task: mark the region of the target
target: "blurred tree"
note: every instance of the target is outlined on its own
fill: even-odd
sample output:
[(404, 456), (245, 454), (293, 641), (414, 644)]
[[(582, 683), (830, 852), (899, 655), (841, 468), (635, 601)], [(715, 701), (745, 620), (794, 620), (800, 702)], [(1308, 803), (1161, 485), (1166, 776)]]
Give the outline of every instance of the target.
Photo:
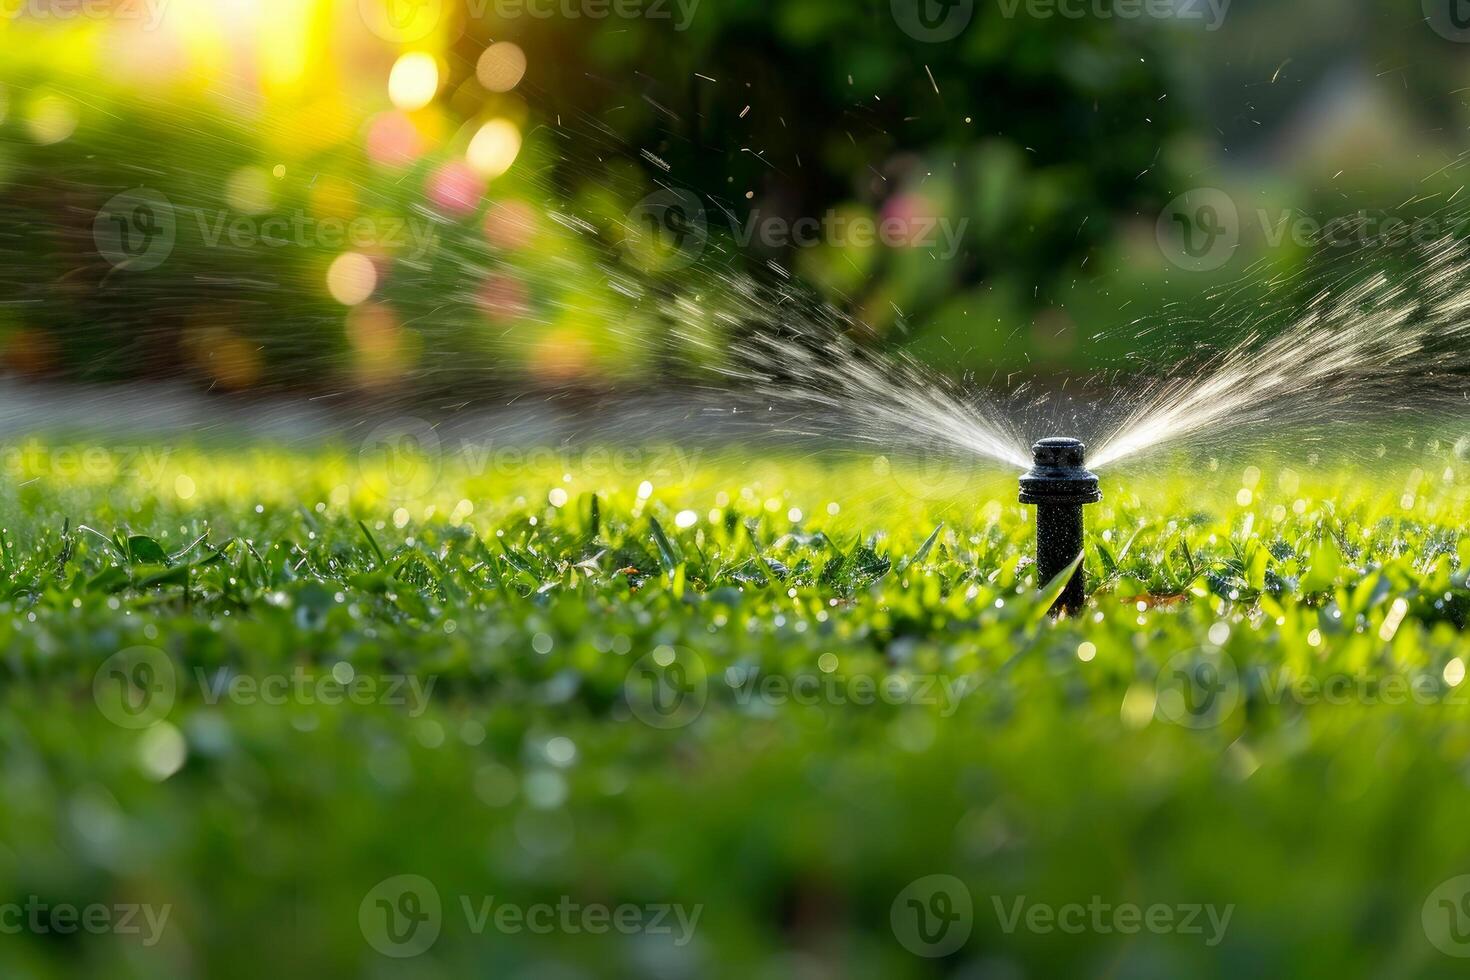
[(753, 240), (747, 249), (755, 259), (781, 258), (885, 330), (899, 315), (920, 324), (956, 291), (997, 283), (1039, 307), (1051, 304), (1054, 282), (1071, 278), (1093, 249), (1117, 233), (1116, 213), (1158, 208), (1171, 181), (1159, 159), (1162, 145), (1189, 128), (1185, 105), (1169, 96), (1177, 62), (1201, 31), (1189, 22), (1146, 23), (1113, 16), (1106, 0), (1101, 15), (1063, 16), (1055, 5), (1001, 2), (942, 4), (929, 0), (747, 0), (679, 5), (669, 0), (667, 18), (528, 20), (470, 27), (459, 43), (457, 62), (471, 66), (493, 31), (526, 47), (532, 68), (524, 91), (571, 135), (556, 176), (565, 187), (605, 179), (609, 132), (626, 144), (620, 159), (640, 150), (649, 183), (689, 187), (710, 199), (717, 226), (744, 230), (855, 207), (875, 220), (894, 217), (934, 228), (916, 261), (905, 247), (858, 258), (829, 232), (810, 255), (796, 255), (799, 245)]

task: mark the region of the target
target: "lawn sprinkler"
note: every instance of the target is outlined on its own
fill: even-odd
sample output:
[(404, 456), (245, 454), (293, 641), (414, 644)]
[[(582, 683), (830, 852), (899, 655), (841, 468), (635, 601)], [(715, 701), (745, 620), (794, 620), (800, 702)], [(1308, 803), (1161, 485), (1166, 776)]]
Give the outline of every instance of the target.
[[(1020, 478), (1020, 503), (1036, 505), (1036, 556), (1039, 584), (1045, 584), (1069, 567), (1084, 550), (1083, 506), (1102, 500), (1097, 476), (1085, 468), (1085, 445), (1077, 439), (1053, 437), (1040, 440), (1032, 447), (1034, 467)], [(1085, 599), (1083, 569), (1079, 566), (1051, 609), (1053, 615), (1063, 612), (1071, 614), (1081, 609)]]

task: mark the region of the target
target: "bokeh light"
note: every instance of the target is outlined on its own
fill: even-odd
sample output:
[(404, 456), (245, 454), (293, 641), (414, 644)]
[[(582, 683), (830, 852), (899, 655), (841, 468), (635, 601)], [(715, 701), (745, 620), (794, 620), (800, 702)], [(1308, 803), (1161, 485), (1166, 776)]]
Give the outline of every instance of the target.
[(431, 202), (442, 212), (456, 216), (470, 214), (478, 207), (485, 190), (485, 182), (477, 172), (464, 162), (452, 161), (445, 164), (433, 173), (428, 181), (427, 194)]
[(79, 119), (76, 105), (69, 100), (55, 94), (47, 94), (39, 97), (30, 104), (25, 121), (27, 130), (35, 142), (45, 146), (63, 142), (75, 132)]
[(531, 369), (534, 375), (545, 382), (553, 383), (565, 382), (590, 375), (592, 371), (590, 346), (586, 338), (575, 330), (562, 328), (552, 331), (542, 338), (533, 351)]
[(209, 378), (214, 386), (228, 390), (241, 390), (249, 388), (260, 380), (263, 365), (258, 344), (252, 343), (232, 330), (217, 326), (202, 326), (185, 333), (185, 347), (196, 369)]
[(226, 199), (232, 208), (252, 215), (265, 213), (273, 205), (274, 191), (269, 176), (263, 169), (256, 167), (245, 167), (237, 170), (229, 177), (226, 187)]
[(420, 52), (411, 52), (401, 56), (391, 70), (388, 83), (390, 100), (399, 109), (410, 111), (422, 108), (430, 103), (437, 94), (440, 80), (438, 63), (432, 55)]
[(479, 304), (489, 320), (499, 324), (511, 323), (525, 316), (529, 311), (529, 297), (527, 288), (520, 278), (510, 273), (496, 273), (487, 277), (479, 293)]
[(509, 250), (521, 249), (529, 246), (536, 230), (536, 213), (526, 202), (513, 200), (496, 201), (486, 212), (484, 227), (486, 240), (494, 247)]
[(520, 132), (514, 123), (504, 119), (493, 119), (480, 128), (471, 141), (466, 154), (470, 166), (484, 178), (493, 179), (502, 175), (513, 165), (521, 149), (522, 141)]
[(332, 262), (327, 274), (328, 291), (334, 299), (346, 306), (355, 306), (367, 300), (377, 288), (377, 271), (371, 259), (361, 253), (347, 252), (340, 255)]
[(405, 370), (409, 352), (405, 348), (405, 333), (394, 311), (386, 305), (376, 302), (366, 302), (351, 309), (347, 315), (345, 327), (346, 335), (354, 353), (354, 372), (359, 382), (374, 387), (387, 385), (399, 379)]
[(420, 157), (425, 149), (422, 135), (407, 114), (401, 111), (393, 111), (380, 114), (369, 123), (366, 139), (366, 149), (369, 159), (378, 164), (390, 167), (405, 167)]
[(333, 176), (321, 176), (312, 184), (309, 194), (309, 203), (312, 214), (320, 218), (337, 218), (345, 221), (354, 218), (358, 209), (358, 196), (355, 186), (344, 178)]
[(488, 91), (499, 93), (509, 92), (517, 86), (524, 76), (527, 66), (526, 56), (519, 46), (511, 42), (498, 42), (489, 46), (479, 58), (476, 69), (477, 78)]

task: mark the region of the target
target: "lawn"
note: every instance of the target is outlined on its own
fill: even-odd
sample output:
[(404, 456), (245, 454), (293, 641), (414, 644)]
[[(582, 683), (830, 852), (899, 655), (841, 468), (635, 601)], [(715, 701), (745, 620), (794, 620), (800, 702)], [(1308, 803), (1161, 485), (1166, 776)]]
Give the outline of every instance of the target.
[(1080, 618), (1053, 623), (1028, 563), (1031, 527), (1010, 475), (861, 457), (800, 457), (662, 446), (384, 455), (356, 448), (122, 446), (32, 443), (5, 454), (0, 516), (0, 974), (8, 978), (656, 976), (660, 977), (1453, 976), (1463, 971), (1470, 875), (1470, 687), (1468, 683), (1470, 465), (1444, 444), (1348, 462), (1198, 460), (1105, 472), (1085, 563), (1094, 598)]

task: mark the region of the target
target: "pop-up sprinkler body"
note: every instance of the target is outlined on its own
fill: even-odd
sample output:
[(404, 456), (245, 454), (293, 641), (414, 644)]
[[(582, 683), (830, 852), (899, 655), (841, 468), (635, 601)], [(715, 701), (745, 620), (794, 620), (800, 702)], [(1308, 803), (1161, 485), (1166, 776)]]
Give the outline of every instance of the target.
[[(1033, 445), (1034, 468), (1020, 478), (1020, 503), (1036, 505), (1038, 582), (1045, 584), (1067, 569), (1084, 550), (1083, 506), (1102, 500), (1098, 477), (1085, 468), (1085, 446), (1081, 441), (1069, 438), (1046, 438)], [(1053, 606), (1052, 614), (1078, 612), (1085, 602), (1083, 569), (1079, 566)]]

